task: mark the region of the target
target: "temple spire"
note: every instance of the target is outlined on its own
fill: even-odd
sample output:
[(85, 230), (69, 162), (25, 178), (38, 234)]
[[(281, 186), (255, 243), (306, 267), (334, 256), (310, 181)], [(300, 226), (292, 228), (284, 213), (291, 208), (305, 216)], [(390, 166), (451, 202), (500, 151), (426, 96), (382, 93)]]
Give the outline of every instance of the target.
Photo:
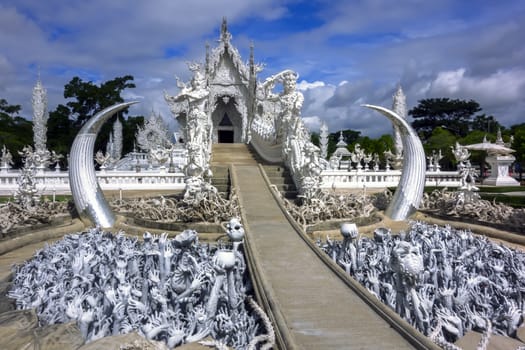
[(122, 124), (120, 120), (117, 115), (117, 119), (113, 125), (113, 156), (115, 160), (120, 160), (122, 156), (123, 144), (123, 128)]
[(328, 128), (327, 124), (323, 121), (320, 128), (320, 147), (321, 157), (326, 160), (328, 153), (327, 154), (328, 147), (328, 136), (329, 138)]
[(205, 65), (205, 74), (207, 78), (209, 75), (210, 67), (210, 46), (208, 42), (206, 42), (206, 48)]
[(252, 74), (255, 73), (254, 53), (254, 45), (253, 40), (250, 44), (250, 54), (249, 61), (250, 71)]
[[(407, 114), (406, 97), (402, 89), (400, 84), (398, 84), (395, 94), (393, 96), (393, 104), (392, 109), (396, 114), (405, 119), (407, 118)], [(395, 125), (394, 128), (394, 143), (395, 153), (397, 157), (401, 157), (403, 153), (403, 148), (400, 131)]]
[(221, 30), (220, 41), (225, 42), (223, 43), (227, 44), (229, 43), (231, 39), (231, 35), (228, 30), (228, 26), (226, 17), (223, 17), (221, 28)]
[(40, 73), (36, 84), (33, 89), (32, 103), (33, 111), (33, 139), (36, 152), (41, 152), (47, 150), (46, 144), (47, 142), (47, 123), (49, 116), (47, 108), (47, 93), (41, 82)]

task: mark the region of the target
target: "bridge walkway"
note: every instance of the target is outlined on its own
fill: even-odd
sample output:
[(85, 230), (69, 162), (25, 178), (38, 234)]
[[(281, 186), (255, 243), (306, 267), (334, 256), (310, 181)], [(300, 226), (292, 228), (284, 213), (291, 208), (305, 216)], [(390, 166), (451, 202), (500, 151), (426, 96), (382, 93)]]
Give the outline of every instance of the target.
[(410, 349), (414, 347), (376, 313), (332, 271), (327, 267), (296, 232), (284, 215), (266, 183), (258, 165), (240, 164), (233, 166), (233, 175), (239, 192), (239, 196), (248, 242), (253, 249), (253, 253), (258, 272), (264, 281), (270, 301), (287, 329), (289, 338), (285, 348), (317, 349)]

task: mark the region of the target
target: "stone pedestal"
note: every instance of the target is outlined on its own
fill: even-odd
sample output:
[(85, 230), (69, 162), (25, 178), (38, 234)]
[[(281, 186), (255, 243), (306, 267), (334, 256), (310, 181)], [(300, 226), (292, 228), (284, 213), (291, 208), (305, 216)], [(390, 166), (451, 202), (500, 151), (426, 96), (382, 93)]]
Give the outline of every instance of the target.
[(491, 166), (491, 175), (483, 181), (483, 185), (502, 186), (519, 186), (519, 182), (513, 178), (509, 176), (509, 166), (515, 161), (515, 157), (511, 155), (490, 155), (486, 158), (486, 162)]

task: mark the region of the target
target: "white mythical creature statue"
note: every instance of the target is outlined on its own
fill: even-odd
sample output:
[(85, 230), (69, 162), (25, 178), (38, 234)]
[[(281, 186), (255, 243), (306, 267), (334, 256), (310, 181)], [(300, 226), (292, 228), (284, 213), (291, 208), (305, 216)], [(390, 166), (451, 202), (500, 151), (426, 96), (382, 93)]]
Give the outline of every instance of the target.
[(434, 149), (432, 152), (432, 160), (430, 163), (431, 169), (428, 170), (432, 171), (440, 171), (441, 167), (441, 166), (439, 163), (444, 157), (441, 150), (440, 148), (437, 153)]
[(13, 159), (12, 155), (5, 145), (4, 145), (2, 149), (2, 152), (0, 158), (0, 168), (3, 169), (10, 169), (13, 164)]
[(366, 156), (365, 152), (361, 147), (359, 143), (356, 143), (354, 147), (354, 152), (351, 153), (351, 161), (356, 164), (356, 166), (357, 170), (361, 170), (363, 168), (362, 163), (362, 162)]
[(160, 164), (161, 168), (165, 167), (165, 163), (170, 159), (171, 149), (169, 148), (162, 148), (158, 147), (160, 148), (155, 148), (150, 150), (150, 154), (151, 158), (159, 164)]
[(458, 169), (460, 170), (465, 166), (465, 162), (469, 159), (471, 154), (470, 154), (469, 150), (461, 145), (457, 142), (456, 141), (455, 147), (451, 146), (453, 155), (458, 163)]
[(389, 148), (387, 151), (384, 151), (384, 155), (387, 163), (387, 170), (389, 170), (391, 166), (394, 170), (400, 170), (402, 166), (403, 158), (402, 156), (401, 156), (397, 153), (394, 154)]
[[(318, 192), (320, 182), (317, 178), (319, 177), (321, 167), (319, 160), (319, 148), (312, 144), (310, 140), (310, 134), (305, 126), (301, 117), (301, 110), (304, 99), (302, 93), (296, 90), (298, 75), (295, 71), (286, 70), (266, 79), (262, 86), (264, 93), (264, 99), (275, 103), (279, 105), (279, 112), (278, 116), (275, 120), (275, 127), (277, 134), (277, 139), (282, 139), (282, 158), (292, 174), (294, 181), (302, 196), (309, 197), (314, 193)], [(281, 83), (283, 87), (283, 91), (277, 94), (272, 91), (275, 87), (276, 83)]]
[(95, 155), (95, 160), (99, 165), (101, 170), (106, 169), (107, 165), (111, 162), (111, 155), (109, 152), (103, 153), (100, 149)]
[(183, 106), (186, 114), (186, 142), (188, 153), (189, 163), (185, 170), (186, 176), (195, 178), (190, 183), (202, 181), (203, 177), (211, 174), (209, 167), (209, 163), (211, 155), (211, 124), (208, 117), (206, 109), (206, 105), (208, 101), (209, 90), (206, 86), (206, 81), (199, 65), (192, 62), (189, 66), (191, 71), (195, 74), (189, 84), (181, 84), (178, 80), (178, 86), (182, 89), (177, 96), (170, 96), (165, 93), (165, 98), (170, 106), (176, 105)]

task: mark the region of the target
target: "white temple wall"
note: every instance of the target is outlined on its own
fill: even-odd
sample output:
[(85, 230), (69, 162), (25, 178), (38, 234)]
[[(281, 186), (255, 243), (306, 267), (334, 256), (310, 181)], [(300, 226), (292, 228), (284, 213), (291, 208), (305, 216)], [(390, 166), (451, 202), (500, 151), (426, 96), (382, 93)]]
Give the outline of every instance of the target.
[[(185, 186), (183, 173), (169, 173), (166, 168), (162, 170), (137, 172), (133, 171), (117, 171), (109, 170), (96, 172), (99, 184), (103, 190), (183, 190)], [(321, 173), (322, 180), (321, 188), (328, 189), (345, 189), (384, 188), (397, 186), (401, 175), (401, 170), (377, 171), (364, 171), (326, 170)], [(40, 171), (35, 177), (40, 194), (70, 194), (68, 171)], [(461, 185), (461, 177), (458, 171), (426, 172), (426, 186), (447, 187), (457, 187)], [(20, 170), (1, 170), (0, 175), (0, 196), (11, 196), (18, 187), (17, 181), (20, 176)]]

